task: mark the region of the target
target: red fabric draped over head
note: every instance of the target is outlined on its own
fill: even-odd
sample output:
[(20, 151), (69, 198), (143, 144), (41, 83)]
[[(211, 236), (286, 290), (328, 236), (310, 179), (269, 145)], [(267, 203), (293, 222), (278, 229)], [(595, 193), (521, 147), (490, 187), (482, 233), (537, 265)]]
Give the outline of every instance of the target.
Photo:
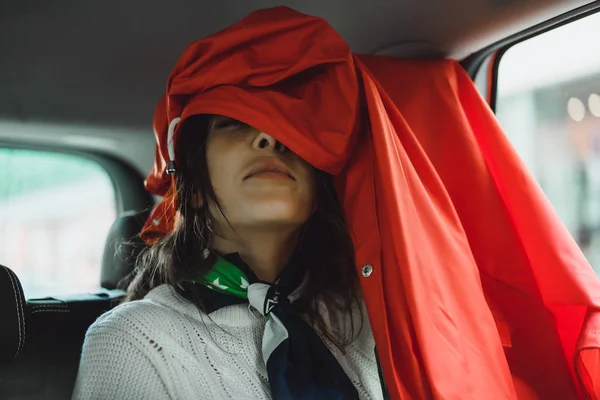
[[(354, 240), (358, 272), (366, 263), (374, 266), (372, 275), (360, 279), (386, 382), (393, 399), (517, 399), (511, 374), (521, 377), (543, 398), (597, 398), (600, 394), (600, 284), (577, 246), (508, 143), (495, 118), (459, 65), (452, 61), (404, 61), (381, 57), (353, 55), (344, 40), (323, 20), (280, 7), (255, 12), (233, 26), (189, 46), (168, 79), (167, 92), (155, 111), (154, 128), (158, 142), (155, 165), (145, 184), (149, 192), (166, 197), (147, 222), (142, 235), (150, 242), (172, 231), (176, 201), (171, 179), (165, 171), (169, 158), (167, 130), (171, 121), (197, 114), (220, 114), (233, 117), (272, 135), (316, 167), (336, 176), (337, 189)], [(177, 129), (172, 142), (177, 146)]]

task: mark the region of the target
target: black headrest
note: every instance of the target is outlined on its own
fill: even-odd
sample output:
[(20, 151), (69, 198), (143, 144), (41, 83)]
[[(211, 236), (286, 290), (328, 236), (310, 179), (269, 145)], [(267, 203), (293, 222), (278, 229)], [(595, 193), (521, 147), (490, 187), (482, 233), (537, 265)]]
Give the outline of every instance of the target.
[[(105, 246), (102, 260), (101, 281), (102, 288), (111, 289), (115, 289), (119, 281), (129, 274), (134, 269), (135, 258), (132, 254), (132, 250), (137, 246), (142, 246), (143, 242), (139, 238), (139, 234), (150, 213), (150, 209), (145, 211), (123, 213), (111, 226)], [(133, 246), (122, 246), (122, 244), (133, 244)]]
[(13, 271), (6, 267), (0, 265), (0, 362), (7, 362), (16, 358), (23, 348), (25, 343), (26, 327), (25, 309), (26, 303), (23, 290), (19, 280)]

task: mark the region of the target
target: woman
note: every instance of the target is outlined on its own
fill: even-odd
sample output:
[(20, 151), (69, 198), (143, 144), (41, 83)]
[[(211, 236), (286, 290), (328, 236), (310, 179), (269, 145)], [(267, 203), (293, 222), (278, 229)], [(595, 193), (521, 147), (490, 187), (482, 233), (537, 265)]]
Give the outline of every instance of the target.
[[(600, 282), (520, 161), (470, 79), (455, 61), (409, 61), (354, 55), (341, 37), (324, 21), (282, 7), (255, 12), (233, 26), (188, 46), (169, 77), (166, 92), (155, 111), (154, 126), (158, 144), (154, 166), (146, 181), (147, 190), (164, 198), (147, 222), (141, 235), (151, 247), (144, 252), (127, 296), (133, 300), (99, 319), (90, 329), (85, 342), (75, 396), (81, 398), (142, 391), (142, 395), (198, 397), (347, 398), (382, 396), (371, 332), (390, 399), (466, 399), (586, 398), (597, 392), (600, 309)], [(327, 174), (331, 175), (348, 228), (344, 228)], [(266, 164), (247, 155), (269, 154)], [(207, 168), (193, 167), (205, 155)], [(251, 178), (255, 165), (263, 176)], [(359, 271), (360, 293), (352, 265)], [(369, 316), (360, 313), (363, 298)], [(348, 234), (354, 245), (354, 261)]]
[(196, 115), (185, 120), (178, 135), (174, 176), (179, 220), (173, 232), (142, 251), (134, 278), (128, 289), (128, 301), (100, 318), (88, 331), (74, 398), (213, 399), (382, 399), (372, 335), (367, 319), (362, 317), (352, 245), (330, 177), (314, 168), (269, 135), (234, 119), (223, 116)]

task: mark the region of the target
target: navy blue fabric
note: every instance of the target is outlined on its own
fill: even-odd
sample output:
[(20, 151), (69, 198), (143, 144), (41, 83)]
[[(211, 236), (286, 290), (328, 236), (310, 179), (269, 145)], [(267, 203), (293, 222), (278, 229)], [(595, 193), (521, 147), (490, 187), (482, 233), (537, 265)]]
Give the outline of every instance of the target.
[[(289, 337), (276, 348), (267, 361), (266, 366), (273, 400), (358, 400), (358, 392), (336, 359), (317, 334), (294, 309), (287, 298), (289, 294), (299, 286), (303, 279), (304, 271), (298, 263), (291, 262), (282, 272), (277, 285), (272, 285), (265, 300), (274, 299), (276, 304), (270, 312), (278, 317), (287, 329)], [(198, 288), (208, 313), (225, 306), (247, 302), (237, 297), (214, 291), (198, 283)], [(241, 259), (238, 254), (231, 254), (223, 257), (242, 270), (249, 279), (250, 284), (260, 282), (254, 273)]]

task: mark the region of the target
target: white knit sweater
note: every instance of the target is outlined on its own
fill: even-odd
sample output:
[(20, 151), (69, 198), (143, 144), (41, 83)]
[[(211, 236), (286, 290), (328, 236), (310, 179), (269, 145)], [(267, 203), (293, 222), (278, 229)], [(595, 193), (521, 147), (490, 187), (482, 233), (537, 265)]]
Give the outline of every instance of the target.
[[(221, 400), (232, 399), (271, 399), (267, 373), (261, 354), (261, 344), (265, 321), (261, 315), (252, 313), (245, 304), (225, 307), (208, 315), (200, 313), (197, 308), (177, 295), (170, 285), (162, 285), (152, 290), (143, 300), (123, 304), (104, 314), (88, 329), (84, 344), (73, 399), (125, 399), (129, 400), (176, 399), (180, 400), (207, 399)], [(360, 399), (382, 399), (382, 392), (374, 352), (374, 343), (366, 312), (363, 327), (356, 341), (347, 348), (346, 354), (331, 349), (358, 391)]]

